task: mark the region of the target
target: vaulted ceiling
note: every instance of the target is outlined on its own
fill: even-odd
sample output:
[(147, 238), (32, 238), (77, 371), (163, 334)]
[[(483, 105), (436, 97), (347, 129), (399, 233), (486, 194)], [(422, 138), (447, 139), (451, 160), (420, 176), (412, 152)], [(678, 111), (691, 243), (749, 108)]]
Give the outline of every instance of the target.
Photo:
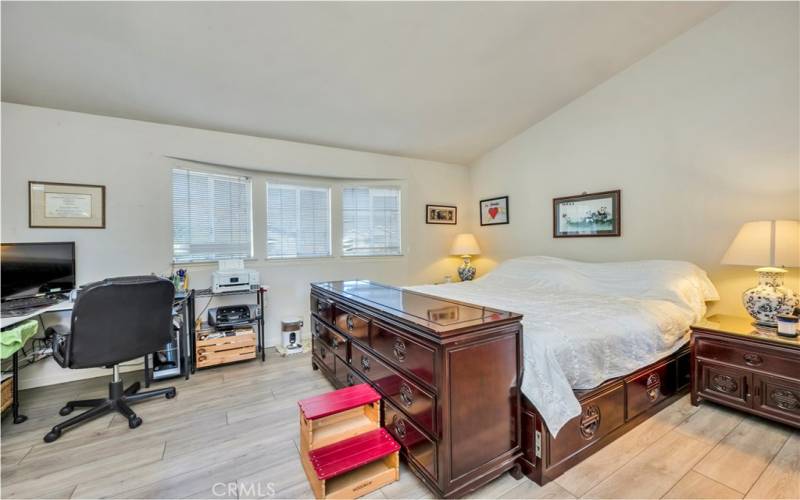
[(466, 164), (560, 108), (720, 9), (723, 4), (687, 2), (443, 2), (375, 3), (234, 2), (2, 2), (2, 97), (4, 101), (112, 116)]

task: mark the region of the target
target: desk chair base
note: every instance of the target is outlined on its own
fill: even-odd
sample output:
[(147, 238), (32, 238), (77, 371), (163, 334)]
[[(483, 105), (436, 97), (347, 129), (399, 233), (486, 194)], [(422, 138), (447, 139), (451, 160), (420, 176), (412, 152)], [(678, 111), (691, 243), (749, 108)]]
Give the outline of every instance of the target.
[(142, 424), (142, 419), (134, 413), (129, 404), (156, 397), (164, 396), (168, 399), (176, 397), (176, 389), (171, 387), (139, 393), (140, 383), (136, 382), (123, 391), (123, 383), (119, 376), (118, 367), (114, 366), (114, 379), (109, 385), (109, 397), (105, 399), (97, 399), (70, 401), (59, 411), (60, 415), (65, 416), (71, 413), (76, 407), (87, 407), (91, 409), (53, 427), (51, 431), (43, 437), (44, 441), (49, 443), (58, 439), (64, 430), (73, 426), (95, 419), (115, 410), (127, 418), (129, 427), (133, 429)]

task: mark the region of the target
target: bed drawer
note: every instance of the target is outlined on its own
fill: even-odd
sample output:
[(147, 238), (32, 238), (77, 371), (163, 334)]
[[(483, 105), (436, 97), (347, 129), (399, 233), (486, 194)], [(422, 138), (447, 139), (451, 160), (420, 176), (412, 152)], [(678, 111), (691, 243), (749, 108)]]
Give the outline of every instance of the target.
[(375, 322), (372, 329), (371, 344), (374, 350), (392, 362), (392, 366), (409, 373), (427, 384), (431, 387), (435, 387), (434, 365), (435, 351), (400, 334), (392, 328), (379, 322)]
[(345, 360), (349, 360), (348, 343), (348, 339), (339, 333), (328, 327), (318, 319), (312, 316), (312, 335), (314, 338), (327, 345), (333, 353)]
[(408, 459), (420, 467), (433, 481), (437, 481), (437, 444), (429, 438), (412, 422), (401, 412), (385, 400), (383, 404), (384, 416), (384, 426), (387, 430), (401, 446)]
[(335, 310), (333, 301), (312, 293), (310, 297), (310, 311), (317, 315), (325, 321), (332, 324), (334, 319), (334, 310)]
[(353, 311), (346, 307), (337, 304), (335, 311), (335, 325), (339, 330), (348, 334), (352, 339), (360, 341), (365, 345), (369, 345), (369, 337), (370, 319)]
[(729, 364), (756, 371), (765, 370), (772, 374), (781, 375), (792, 378), (798, 378), (798, 361), (782, 356), (775, 351), (766, 347), (754, 346), (750, 343), (735, 343), (731, 340), (724, 343), (702, 338), (695, 341), (696, 356), (700, 358)]
[(676, 361), (671, 361), (657, 366), (639, 375), (625, 380), (627, 403), (626, 402), (628, 421), (676, 393), (676, 378), (677, 374)]
[(548, 467), (552, 467), (562, 461), (569, 458), (576, 453), (621, 426), (625, 420), (625, 386), (621, 382), (602, 393), (592, 398), (581, 402), (582, 414), (569, 421), (559, 432), (556, 439), (548, 432), (549, 460)]
[(369, 380), (397, 407), (404, 411), (421, 427), (435, 437), (435, 398), (412, 381), (393, 370), (357, 344), (352, 344), (352, 365), (360, 375)]

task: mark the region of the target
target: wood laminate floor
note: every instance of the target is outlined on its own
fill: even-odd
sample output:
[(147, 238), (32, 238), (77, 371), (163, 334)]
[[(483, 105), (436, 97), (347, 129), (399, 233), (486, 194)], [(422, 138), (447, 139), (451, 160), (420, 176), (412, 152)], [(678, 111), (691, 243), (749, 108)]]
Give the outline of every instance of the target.
[[(200, 371), (188, 381), (178, 379), (168, 382), (179, 389), (174, 400), (158, 399), (138, 404), (134, 408), (145, 424), (132, 431), (120, 415), (109, 415), (69, 431), (49, 445), (41, 440), (50, 427), (62, 419), (57, 412), (67, 400), (103, 397), (107, 390), (107, 377), (23, 391), (20, 398), (28, 421), (15, 426), (9, 417), (3, 418), (1, 432), (2, 479), (1, 498), (250, 498), (254, 497), (307, 498), (312, 496), (298, 458), (298, 399), (330, 390), (332, 386), (317, 372), (312, 372), (308, 354), (283, 359), (272, 350), (265, 364), (256, 361)], [(518, 481), (506, 474), (470, 496), (483, 498), (800, 498), (800, 431), (705, 403), (698, 408), (692, 407), (686, 396), (543, 488), (526, 479)], [(423, 498), (432, 495), (403, 465), (400, 480), (369, 496), (373, 498)], [(127, 374), (127, 386), (140, 374)]]

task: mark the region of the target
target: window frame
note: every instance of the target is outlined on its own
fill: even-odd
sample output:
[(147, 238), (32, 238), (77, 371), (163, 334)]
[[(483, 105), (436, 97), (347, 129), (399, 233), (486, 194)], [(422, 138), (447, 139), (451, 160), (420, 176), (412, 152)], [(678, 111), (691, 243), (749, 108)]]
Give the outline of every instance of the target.
[[(406, 191), (405, 187), (401, 182), (395, 181), (375, 181), (355, 182), (351, 181), (341, 183), (339, 187), (339, 222), (338, 249), (340, 257), (346, 259), (388, 259), (405, 257), (406, 253), (406, 233), (405, 222), (406, 218), (404, 213), (406, 204)], [(344, 191), (349, 188), (384, 189), (394, 189), (398, 191), (398, 200), (399, 204), (398, 211), (399, 221), (398, 228), (400, 241), (399, 241), (399, 253), (367, 254), (346, 254), (344, 250), (344, 241), (345, 233), (344, 226), (345, 222), (344, 211)]]
[[(263, 181), (264, 189), (264, 240), (263, 244), (264, 256), (264, 261), (269, 262), (293, 261), (321, 259), (329, 259), (335, 257), (334, 246), (333, 223), (334, 209), (333, 203), (334, 185), (331, 183), (307, 181), (301, 178), (276, 178), (268, 177)], [(298, 256), (294, 257), (280, 256), (270, 257), (268, 248), (269, 236), (268, 228), (269, 222), (269, 185), (271, 184), (313, 189), (327, 190), (328, 194), (328, 254), (316, 256)]]
[(226, 258), (207, 259), (209, 258), (196, 258), (177, 260), (175, 253), (175, 218), (174, 177), (175, 171), (185, 171), (189, 173), (202, 174), (209, 176), (224, 177), (235, 179), (240, 179), (246, 181), (249, 203), (248, 207), (249, 213), (248, 221), (249, 227), (249, 245), (248, 256), (244, 257), (226, 257), (230, 259), (241, 259), (247, 261), (258, 260), (255, 255), (254, 206), (253, 180), (252, 176), (237, 172), (223, 172), (177, 165), (173, 165), (169, 170), (170, 180), (170, 225), (172, 245), (171, 246), (171, 252), (172, 256), (171, 260), (172, 266), (215, 263)]

